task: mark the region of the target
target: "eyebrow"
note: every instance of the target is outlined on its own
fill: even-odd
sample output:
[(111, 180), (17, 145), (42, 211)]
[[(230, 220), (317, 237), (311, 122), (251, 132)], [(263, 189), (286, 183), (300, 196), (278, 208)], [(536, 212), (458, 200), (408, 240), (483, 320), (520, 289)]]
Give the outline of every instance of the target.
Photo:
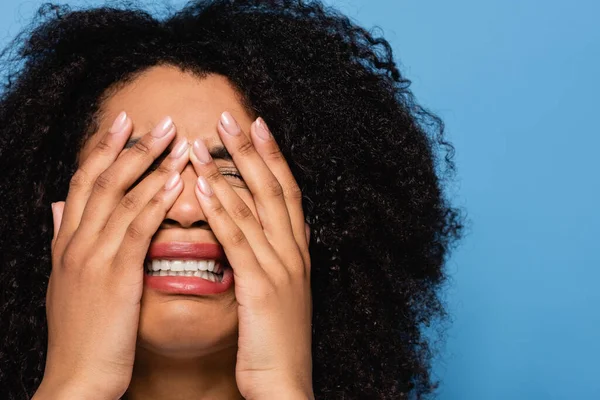
[[(209, 153), (213, 159), (217, 159), (229, 161), (232, 161), (232, 155), (228, 152), (227, 148), (222, 145), (218, 145), (209, 149)], [(124, 147), (125, 148), (130, 148), (142, 138), (132, 138), (128, 140)]]

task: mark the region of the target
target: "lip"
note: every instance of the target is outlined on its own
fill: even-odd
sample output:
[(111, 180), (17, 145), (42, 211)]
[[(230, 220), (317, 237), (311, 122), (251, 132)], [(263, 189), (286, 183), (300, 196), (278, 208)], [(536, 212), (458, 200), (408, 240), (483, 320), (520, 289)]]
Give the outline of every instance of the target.
[(173, 242), (154, 243), (150, 245), (147, 255), (147, 259), (172, 259), (195, 260), (203, 260), (207, 259), (216, 260), (225, 260), (225, 254), (223, 249), (220, 245), (213, 243), (183, 242)]
[[(225, 292), (233, 286), (233, 272), (230, 266), (224, 266), (224, 270), (222, 282), (213, 282), (198, 277), (176, 276), (151, 276), (144, 273), (144, 285), (149, 288), (168, 294), (195, 295), (211, 295)], [(227, 261), (222, 246), (212, 243), (182, 242), (163, 242), (150, 245), (146, 260), (157, 259), (198, 260), (217, 260), (223, 264)]]

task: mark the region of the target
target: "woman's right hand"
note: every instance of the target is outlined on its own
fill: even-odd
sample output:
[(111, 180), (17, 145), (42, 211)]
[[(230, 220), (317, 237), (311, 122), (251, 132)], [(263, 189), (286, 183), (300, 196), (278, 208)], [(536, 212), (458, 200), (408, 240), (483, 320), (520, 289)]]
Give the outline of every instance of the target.
[(182, 191), (183, 183), (179, 175), (189, 160), (188, 142), (182, 139), (155, 170), (130, 190), (132, 186), (167, 148), (175, 136), (175, 128), (171, 119), (167, 117), (129, 149), (120, 154), (132, 131), (132, 120), (121, 112), (112, 126), (91, 152), (72, 177), (66, 201), (53, 204), (54, 232), (52, 243), (52, 267), (47, 294), (48, 346), (45, 372), (42, 382), (34, 398), (39, 400), (69, 398), (117, 399), (125, 393), (131, 379), (139, 320), (144, 273), (144, 262), (151, 239), (161, 225), (168, 210)]

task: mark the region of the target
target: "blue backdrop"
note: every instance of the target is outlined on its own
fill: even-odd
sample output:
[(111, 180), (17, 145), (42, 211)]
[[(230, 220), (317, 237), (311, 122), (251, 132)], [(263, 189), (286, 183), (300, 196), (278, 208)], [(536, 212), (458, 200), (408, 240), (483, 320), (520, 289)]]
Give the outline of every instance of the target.
[[(600, 3), (596, 0), (454, 0), (332, 0), (327, 1), (367, 27), (379, 26), (392, 45), (403, 72), (413, 81), (413, 89), (419, 101), (446, 120), (447, 134), (457, 148), (458, 181), (452, 192), (457, 204), (467, 209), (471, 222), (467, 237), (448, 264), (451, 280), (445, 293), (453, 321), (446, 344), (435, 364), (435, 376), (442, 381), (439, 400), (570, 399), (600, 399), (600, 320), (598, 287), (600, 258), (596, 241), (600, 238), (599, 187), (597, 152), (600, 147), (600, 133), (596, 119), (600, 84)], [(3, 46), (31, 17), (42, 0), (2, 0), (0, 7), (0, 38)], [(70, 1), (69, 5), (98, 5), (99, 1)], [(177, 7), (184, 2), (174, 0), (169, 3)]]

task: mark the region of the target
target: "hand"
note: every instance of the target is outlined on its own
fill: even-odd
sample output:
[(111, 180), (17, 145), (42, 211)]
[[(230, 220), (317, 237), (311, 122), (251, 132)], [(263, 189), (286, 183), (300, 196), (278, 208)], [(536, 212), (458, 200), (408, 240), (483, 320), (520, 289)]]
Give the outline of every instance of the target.
[(57, 398), (58, 393), (78, 394), (72, 398), (115, 399), (123, 395), (131, 380), (140, 312), (140, 304), (143, 288), (143, 264), (151, 239), (183, 188), (179, 173), (189, 161), (188, 141), (180, 141), (158, 167), (131, 190), (130, 188), (165, 150), (175, 136), (175, 128), (170, 118), (166, 118), (131, 148), (119, 155), (132, 131), (132, 121), (123, 112), (72, 177), (66, 202), (53, 204), (54, 234), (52, 241), (52, 267), (47, 294), (48, 346), (45, 374), (35, 398)]
[(312, 311), (310, 284), (310, 260), (308, 248), (309, 237), (304, 221), (301, 192), (283, 156), (264, 122), (260, 119), (252, 123), (250, 140), (242, 131), (231, 115), (227, 112), (222, 115), (217, 131), (250, 190), (257, 208), (258, 220), (249, 208), (220, 173), (201, 140), (195, 141), (190, 158), (199, 177), (195, 192), (208, 222), (216, 237), (222, 245), (233, 270), (236, 300), (238, 304), (239, 332), (236, 377), (238, 388), (245, 399), (299, 398), (295, 395), (300, 392), (303, 399), (313, 398), (312, 389), (311, 325)]

